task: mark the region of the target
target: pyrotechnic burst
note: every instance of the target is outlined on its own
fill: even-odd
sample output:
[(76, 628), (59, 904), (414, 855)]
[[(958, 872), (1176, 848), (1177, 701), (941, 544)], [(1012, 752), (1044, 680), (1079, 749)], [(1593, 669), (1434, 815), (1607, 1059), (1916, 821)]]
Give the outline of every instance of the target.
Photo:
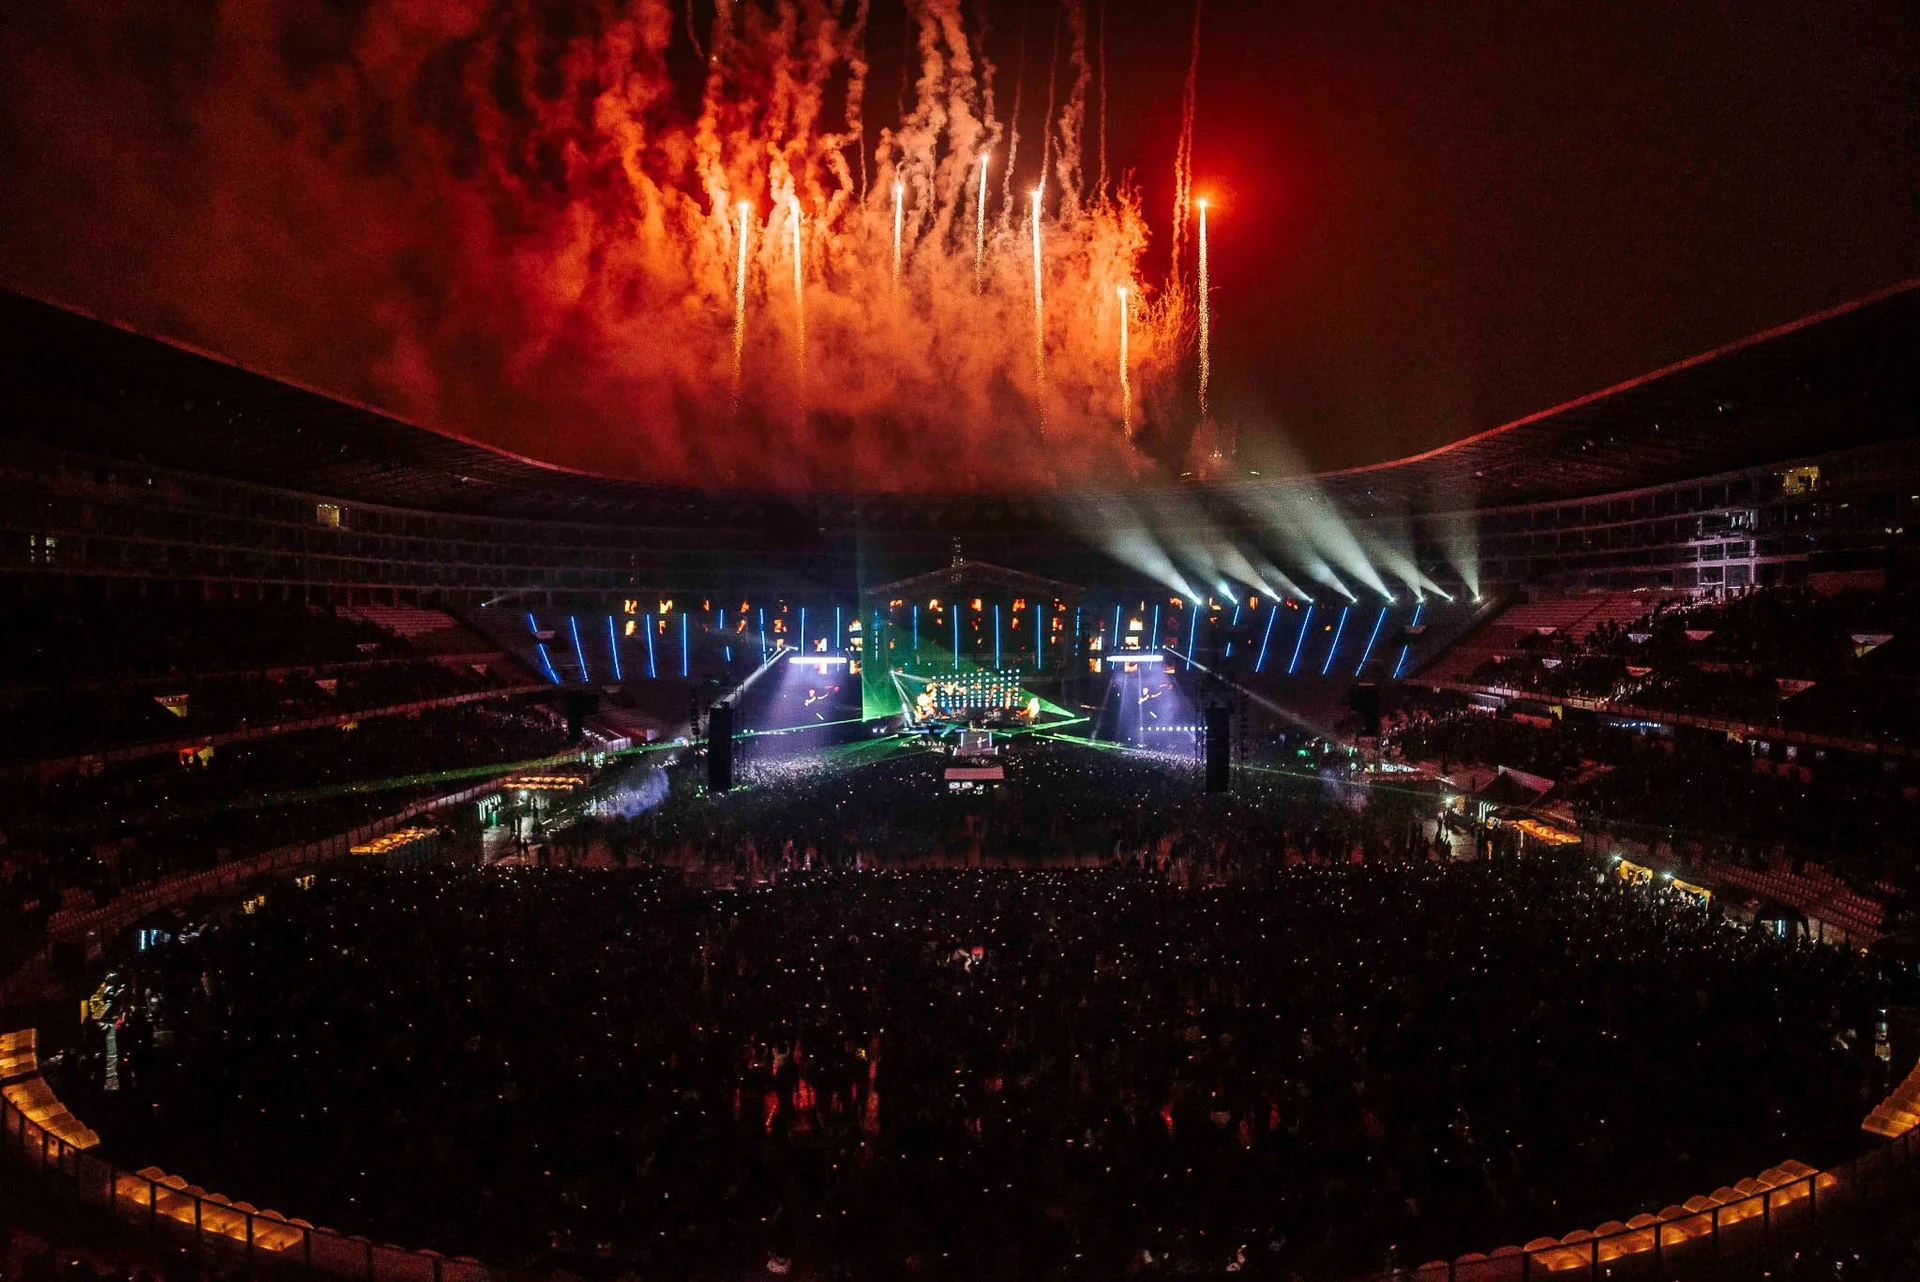
[(1197, 292), (1199, 339), (1198, 390), (1200, 418), (1203, 424), (1210, 416), (1209, 395), (1210, 373), (1210, 292), (1207, 213), (1208, 201), (1203, 198), (1198, 201), (1198, 269)]
[(806, 334), (804, 284), (804, 262), (802, 246), (802, 217), (797, 197), (789, 196), (789, 216), (791, 231), (792, 275), (797, 373), (802, 407), (804, 413), (806, 378)]
[(975, 288), (977, 294), (984, 289), (985, 278), (986, 212), (989, 157), (984, 155), (980, 159), (980, 172), (977, 191), (976, 233), (975, 250)]
[[(692, 60), (690, 20), (672, 0), (579, 0), (560, 24), (536, 0), (355, 6), (326, 42), (286, 38), (313, 18), (304, 0), (217, 6), (206, 80), (178, 97), (212, 212), (194, 270), (220, 272), (218, 288), (174, 290), (196, 314), (186, 336), (458, 431), (483, 435), (527, 452), (683, 483), (855, 487), (1057, 484), (1177, 462), (1197, 421), (1180, 375), (1193, 347), (1193, 290), (1142, 278), (1149, 233), (1136, 188), (1088, 179), (1080, 160), (1090, 84), (1084, 0), (1067, 0), (1054, 25), (1061, 104), (1023, 159), (1009, 118), (996, 116), (991, 76), (959, 0), (907, 0), (913, 62), (900, 118), (876, 128), (867, 101), (866, 0), (730, 0)], [(354, 316), (364, 326), (335, 364), (302, 364), (313, 344), (293, 316)], [(1194, 59), (1189, 59), (1177, 169), (1183, 197), (1191, 182)], [(286, 262), (307, 263), (317, 299), (285, 296)], [(1023, 229), (1017, 193), (1045, 188)], [(1178, 269), (1186, 212), (1178, 209), (1170, 257)], [(997, 217), (989, 218), (988, 180), (1002, 168)], [(296, 69), (286, 49), (325, 49)], [(156, 264), (157, 289), (186, 273)], [(1110, 322), (1118, 289), (1130, 304)]]
[(741, 200), (738, 204), (737, 240), (738, 246), (734, 301), (732, 394), (734, 414), (738, 415), (744, 370), (746, 307), (746, 283), (751, 225), (749, 220), (751, 204)]
[(1032, 279), (1035, 398), (1039, 408), (1041, 429), (1044, 434), (1046, 422), (1046, 371), (1045, 350), (1046, 332), (1043, 293), (1044, 270), (1042, 240), (1042, 190), (1036, 186), (1032, 193), (1032, 207), (1030, 217), (1032, 233)]

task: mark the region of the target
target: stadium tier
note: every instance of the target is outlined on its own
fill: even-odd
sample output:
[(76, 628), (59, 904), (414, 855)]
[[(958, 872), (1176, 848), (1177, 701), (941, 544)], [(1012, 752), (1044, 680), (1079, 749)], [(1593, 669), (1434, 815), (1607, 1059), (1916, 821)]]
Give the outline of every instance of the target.
[(1920, 285), (1880, 294), (1423, 455), (1368, 469), (1107, 492), (897, 496), (672, 491), (516, 458), (16, 294), (0, 299), (0, 1016), (0, 1159), (26, 1164), (82, 1224), (144, 1259), (410, 1282), (626, 1275), (1100, 1279), (1180, 1274), (1510, 1282), (1533, 1276), (1708, 1278), (1895, 1257), (1917, 1161), (1909, 1078), (1920, 1052), (1920, 588)]

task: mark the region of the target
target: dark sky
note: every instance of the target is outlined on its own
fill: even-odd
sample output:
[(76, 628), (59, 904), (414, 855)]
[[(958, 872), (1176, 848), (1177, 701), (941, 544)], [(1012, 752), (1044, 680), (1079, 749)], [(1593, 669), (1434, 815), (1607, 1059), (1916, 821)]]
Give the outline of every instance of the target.
[[(1257, 467), (1282, 439), (1318, 467), (1354, 465), (1429, 448), (1920, 273), (1920, 7), (1907, 0), (1856, 0), (1848, 4), (1722, 3), (1261, 3), (1206, 0), (1195, 150), (1196, 190), (1213, 196), (1217, 403), (1242, 426), (1243, 455)], [(0, 206), (0, 275), (29, 289), (189, 338), (348, 394), (380, 400), (385, 356), (375, 342), (344, 339), (319, 358), (297, 341), (266, 341), (245, 318), (278, 309), (351, 314), (353, 273), (237, 282), (192, 273), (194, 237), (224, 235), (193, 185), (221, 181), (193, 171), (205, 158), (166, 121), (221, 50), (209, 40), (212, 0), (173, 0), (129, 8), (46, 0), (0, 18)], [(1157, 235), (1164, 235), (1190, 8), (1109, 0), (1110, 151), (1140, 178)], [(993, 14), (1004, 111), (1020, 7), (997, 0)], [(361, 6), (340, 0), (276, 0), (272, 8), (305, 12), (319, 30)], [(484, 413), (444, 406), (444, 424), (485, 437)], [(885, 66), (876, 67), (872, 110), (882, 115), (895, 94)], [(20, 86), (98, 85), (95, 103)], [(900, 19), (876, 6), (876, 62)], [(1040, 42), (1054, 6), (1034, 0), (1028, 21)], [(155, 152), (155, 139), (180, 139), (181, 153)], [(1027, 86), (1029, 112), (1043, 91), (1034, 71)]]
[[(1216, 175), (1225, 206), (1215, 224), (1223, 376), (1249, 424), (1279, 424), (1319, 466), (1363, 463), (1439, 445), (1920, 273), (1920, 6), (1901, 3), (1826, 4), (1516, 3), (1270, 5), (1209, 2), (1196, 172)], [(1153, 64), (1134, 47), (1123, 58), (1130, 78)]]

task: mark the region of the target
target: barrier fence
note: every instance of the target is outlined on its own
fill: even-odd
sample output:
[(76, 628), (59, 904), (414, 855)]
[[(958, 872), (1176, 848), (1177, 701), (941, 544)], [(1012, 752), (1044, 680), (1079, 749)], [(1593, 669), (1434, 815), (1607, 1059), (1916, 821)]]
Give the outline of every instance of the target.
[(1363, 1282), (1526, 1282), (1546, 1278), (1615, 1280), (1760, 1276), (1771, 1260), (1815, 1235), (1814, 1229), (1854, 1215), (1877, 1200), (1912, 1187), (1915, 1151), (1911, 1131), (1831, 1169), (1804, 1173), (1768, 1187), (1750, 1187), (1755, 1181), (1649, 1215), (1528, 1244), (1369, 1275)]
[[(386, 834), (419, 814), (476, 799), (498, 789), (511, 771), (457, 792), (419, 799), (394, 812), (348, 830), (322, 838), (280, 846), (251, 857), (230, 861), (201, 871), (176, 875), (118, 896), (103, 905), (85, 909), (62, 909), (48, 921), (48, 946), (0, 981), (0, 1006), (28, 999), (44, 985), (49, 951), (56, 940), (83, 940), (92, 932), (105, 936), (169, 905), (228, 891), (262, 876), (349, 855), (353, 846)], [(536, 761), (512, 763), (514, 770), (580, 761), (582, 753), (572, 750)]]
[(197, 735), (122, 745), (65, 757), (0, 765), (0, 778), (66, 774), (85, 767), (102, 766), (176, 754), (183, 750), (263, 740), (307, 730), (334, 728), (347, 721), (362, 721), (393, 717), (549, 691), (551, 685), (528, 683), (367, 708), (328, 712), (257, 725), (245, 725)]
[(0, 1146), (50, 1193), (105, 1211), (127, 1227), (163, 1243), (190, 1246), (202, 1254), (250, 1264), (275, 1264), (369, 1282), (499, 1282), (504, 1276), (471, 1259), (444, 1257), (430, 1251), (414, 1251), (342, 1234), (201, 1190), (151, 1168), (140, 1172), (128, 1172), (77, 1148), (35, 1123), (9, 1101), (0, 1100)]

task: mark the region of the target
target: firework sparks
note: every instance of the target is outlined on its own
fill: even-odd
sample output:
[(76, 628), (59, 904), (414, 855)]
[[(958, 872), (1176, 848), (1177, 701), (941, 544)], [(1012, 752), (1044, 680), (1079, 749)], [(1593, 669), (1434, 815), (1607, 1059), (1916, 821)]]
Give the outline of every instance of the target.
[(904, 185), (901, 181), (896, 180), (893, 186), (893, 222), (892, 287), (896, 293), (900, 288), (902, 268)]
[(807, 360), (806, 353), (806, 334), (802, 240), (802, 218), (798, 198), (789, 196), (789, 204), (791, 235), (792, 281), (795, 321), (795, 346), (798, 371), (803, 398), (803, 412)]
[(735, 285), (733, 340), (733, 408), (737, 415), (740, 405), (744, 368), (746, 310), (746, 286), (750, 232), (749, 217), (751, 209), (750, 202), (742, 201), (737, 204), (738, 222), (738, 243)]
[[(457, 5), (423, 26), (418, 5), (370, 6), (346, 56), (355, 74), (298, 87), (259, 80), (254, 62), (221, 66), (210, 89), (237, 110), (218, 114), (221, 153), (250, 160), (217, 198), (224, 208), (355, 209), (360, 217), (316, 216), (306, 228), (316, 270), (348, 282), (368, 265), (421, 259), (460, 283), (431, 327), (408, 307), (381, 310), (384, 337), (399, 354), (371, 394), (430, 420), (441, 405), (481, 420), (447, 424), (593, 466), (667, 483), (883, 488), (1028, 487), (1178, 466), (1193, 425), (1180, 409), (1194, 327), (1191, 242), (1171, 280), (1144, 275), (1150, 235), (1168, 233), (1160, 183), (1096, 177), (1094, 128), (1083, 0), (1034, 32), (1023, 98), (1018, 74), (999, 106), (963, 0), (929, 0), (906, 7), (908, 65), (896, 110), (889, 65), (885, 110), (869, 87), (867, 4), (731, 0), (661, 22), (658, 2), (569, 0), (583, 19), (530, 44), (522, 4)], [(304, 136), (355, 135), (289, 169), (261, 150), (247, 103)], [(290, 227), (252, 221), (235, 228), (234, 280), (279, 263)], [(432, 122), (388, 136), (367, 104), (408, 101), (423, 82), (454, 96)], [(1115, 405), (1115, 353), (1103, 311), (1126, 284), (1127, 405)], [(418, 183), (376, 182), (347, 160), (378, 144)], [(816, 419), (836, 430), (771, 451), (761, 426)], [(248, 348), (211, 312), (187, 319), (211, 344)], [(564, 177), (529, 183), (527, 156), (566, 158)], [(914, 182), (914, 281), (906, 287), (906, 175)], [(1042, 186), (1027, 238), (1018, 233), (1020, 190)], [(221, 8), (222, 40), (239, 42), (264, 18), (229, 18)], [(304, 0), (255, 0), (256, 14), (302, 14)], [(499, 359), (478, 362), (458, 336), (482, 333)], [(1166, 68), (1168, 107), (1181, 88), (1177, 50)], [(1181, 163), (1190, 158), (1189, 93), (1183, 96)], [(290, 330), (256, 340), (292, 347)], [(704, 24), (694, 50), (686, 22)], [(1145, 189), (1159, 220), (1150, 233)]]
[(1124, 432), (1130, 440), (1132, 432), (1132, 395), (1129, 350), (1129, 324), (1128, 289), (1123, 286), (1117, 289), (1119, 312), (1119, 339), (1118, 368), (1123, 410), (1122, 423)]
[(1036, 186), (1031, 195), (1032, 254), (1034, 328), (1033, 333), (1035, 384), (1041, 430), (1045, 432), (1047, 422), (1045, 344), (1042, 237), (1041, 219), (1042, 213), (1042, 189)]
[(984, 291), (986, 203), (989, 156), (983, 155), (980, 160), (977, 200), (975, 248), (975, 279), (976, 293)]
[(1199, 397), (1200, 418), (1203, 423), (1209, 418), (1210, 364), (1210, 289), (1208, 243), (1208, 201), (1203, 198), (1197, 202), (1198, 216), (1198, 255)]

